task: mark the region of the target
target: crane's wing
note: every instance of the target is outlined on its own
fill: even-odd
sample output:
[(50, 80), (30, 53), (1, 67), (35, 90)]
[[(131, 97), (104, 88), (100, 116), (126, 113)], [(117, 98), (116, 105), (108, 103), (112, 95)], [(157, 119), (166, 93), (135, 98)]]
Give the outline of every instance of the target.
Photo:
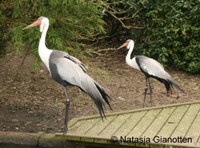
[(63, 57), (67, 58), (80, 66), (83, 71), (86, 72), (88, 68), (88, 67), (83, 64), (80, 60), (70, 55), (66, 55)]
[(86, 66), (78, 59), (74, 57), (63, 51), (55, 50), (54, 49), (50, 57), (51, 58), (64, 58), (64, 57), (70, 60), (76, 64), (85, 72), (86, 72), (88, 68), (86, 67), (88, 66)]
[(70, 59), (72, 58), (61, 57), (63, 58), (51, 58), (49, 64), (51, 74), (54, 80), (61, 84), (65, 86), (69, 85), (73, 85), (78, 87), (89, 95), (94, 101), (98, 109), (101, 116), (102, 118), (104, 114), (103, 105), (103, 100), (111, 107), (108, 100), (110, 98), (106, 93), (102, 87), (88, 75), (83, 71), (79, 64), (78, 64), (72, 60)]
[(159, 77), (165, 79), (163, 78), (168, 78), (170, 75), (165, 71), (163, 66), (160, 63), (153, 59), (145, 56), (136, 56), (136, 61), (140, 68), (140, 70), (147, 74), (151, 76)]

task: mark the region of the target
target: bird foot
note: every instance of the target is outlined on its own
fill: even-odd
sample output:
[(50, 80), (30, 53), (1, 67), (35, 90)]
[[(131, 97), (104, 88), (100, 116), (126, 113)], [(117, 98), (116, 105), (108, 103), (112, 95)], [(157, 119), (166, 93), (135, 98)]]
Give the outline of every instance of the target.
[(64, 124), (63, 131), (63, 135), (65, 135), (68, 131), (68, 127), (65, 125)]
[(170, 97), (174, 98), (179, 99), (179, 93), (178, 95), (172, 94), (167, 94), (168, 97)]

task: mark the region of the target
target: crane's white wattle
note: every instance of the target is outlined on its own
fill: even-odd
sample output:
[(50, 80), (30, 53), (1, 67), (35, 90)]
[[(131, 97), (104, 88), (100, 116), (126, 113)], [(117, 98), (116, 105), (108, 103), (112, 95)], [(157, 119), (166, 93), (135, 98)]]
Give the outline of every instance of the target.
[(49, 58), (52, 52), (52, 50), (51, 50), (46, 47), (45, 40), (49, 25), (49, 20), (47, 18), (43, 18), (41, 21), (40, 30), (42, 33), (39, 44), (39, 47), (38, 52), (40, 57), (42, 61), (48, 69), (50, 73), (49, 62)]
[(41, 24), (40, 27), (40, 32), (43, 32), (44, 28), (44, 24)]
[(134, 56), (131, 60), (131, 54), (134, 48), (134, 42), (131, 40), (128, 45), (127, 47), (129, 50), (126, 56), (126, 60), (125, 58), (127, 64), (131, 67), (140, 71), (140, 69), (136, 61), (136, 60)]
[(136, 64), (136, 60), (135, 57), (131, 59), (127, 58), (126, 59), (126, 63), (131, 67), (140, 71), (140, 69), (137, 63)]

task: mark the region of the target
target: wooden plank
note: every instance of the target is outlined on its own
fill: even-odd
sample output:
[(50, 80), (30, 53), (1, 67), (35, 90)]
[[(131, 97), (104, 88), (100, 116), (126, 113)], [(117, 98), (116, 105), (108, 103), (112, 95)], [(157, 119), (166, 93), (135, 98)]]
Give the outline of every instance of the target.
[(143, 134), (141, 137), (148, 137), (152, 139), (152, 138), (156, 136), (159, 131), (163, 126), (166, 122), (172, 113), (175, 109), (177, 107), (171, 107), (167, 108), (164, 108), (159, 114), (153, 122)]
[(79, 118), (74, 118), (70, 120), (68, 124), (68, 126), (69, 128), (73, 126), (76, 122), (80, 120)]
[[(39, 132), (40, 133), (35, 133), (17, 132), (1, 132), (0, 130), (0, 147), (3, 148), (37, 148), (35, 147), (42, 148), (68, 148), (75, 147), (75, 144), (73, 144), (69, 142), (64, 140), (64, 138), (59, 136), (55, 136), (55, 134), (50, 134)], [(63, 134), (62, 135), (63, 137)]]
[(87, 120), (77, 120), (76, 123), (73, 124), (73, 126), (69, 127), (69, 129), (67, 133), (73, 133), (73, 131), (74, 131), (86, 121)]
[(96, 126), (94, 125), (98, 123), (97, 122), (103, 121), (99, 118), (93, 118), (91, 119), (87, 119), (83, 122), (81, 122), (81, 124), (75, 128), (73, 130), (73, 134), (76, 135), (76, 134), (79, 135), (84, 135), (88, 130), (94, 126)]
[(99, 135), (112, 121), (113, 120), (117, 117), (116, 115), (114, 116), (110, 116), (105, 119), (107, 120), (101, 121), (101, 120), (86, 132), (85, 133), (86, 136), (91, 136), (89, 137), (95, 136), (95, 137)]
[[(189, 128), (194, 120), (200, 109), (200, 104), (192, 104), (194, 105), (190, 105), (189, 109), (187, 111), (177, 127), (176, 128), (174, 132), (171, 136), (172, 137), (176, 137), (180, 136), (184, 137)], [(198, 124), (200, 125), (200, 123)], [(200, 126), (198, 127), (200, 128)]]
[(31, 133), (15, 132), (6, 132), (0, 131), (0, 147), (4, 147), (3, 143), (4, 144), (8, 144), (12, 146), (12, 145), (17, 144), (23, 146), (28, 146), (26, 147), (31, 146), (29, 147), (33, 146), (34, 146), (38, 144), (38, 140), (41, 136), (42, 135), (44, 134), (42, 133)]
[[(165, 105), (150, 107), (141, 108), (130, 110), (126, 110), (117, 112), (107, 113), (106, 114), (107, 118), (109, 116), (118, 115), (130, 113), (134, 113), (138, 112), (151, 110), (154, 109), (161, 109), (171, 107), (177, 107), (185, 105), (198, 104), (200, 104), (200, 100), (195, 100), (191, 102), (178, 103)], [(98, 118), (99, 117), (98, 113), (97, 115), (84, 116), (84, 117), (75, 118), (71, 120), (70, 119), (69, 125), (71, 125), (71, 121), (75, 122), (73, 121), (76, 120), (82, 120), (94, 118)]]
[(142, 111), (140, 112), (136, 112), (131, 115), (130, 118), (128, 118), (126, 122), (123, 123), (121, 127), (119, 127), (119, 129), (112, 134), (116, 136), (119, 138), (121, 137), (119, 136), (126, 136), (130, 130), (131, 129), (136, 125), (137, 125), (137, 124), (143, 117), (147, 112), (148, 111)]
[(160, 112), (162, 109), (156, 109), (154, 110), (149, 110), (147, 113), (142, 119), (134, 128), (130, 129), (130, 131), (127, 136), (128, 137), (137, 137), (139, 138), (152, 122), (157, 116)]
[[(174, 105), (166, 107), (152, 108), (141, 110), (137, 110), (124, 112), (119, 114), (116, 113), (108, 115), (106, 120), (103, 122), (97, 118), (83, 118), (85, 119), (80, 118), (76, 121), (74, 121), (68, 132), (70, 136), (70, 134), (80, 138), (78, 141), (87, 142), (102, 141), (99, 143), (108, 143), (109, 145), (111, 135), (113, 135), (118, 137), (122, 136), (133, 137), (137, 138), (144, 137), (152, 138), (157, 135), (157, 136), (166, 138), (171, 137), (178, 137), (176, 136), (188, 137), (188, 135), (193, 138), (193, 143), (188, 145), (182, 144), (185, 146), (196, 146), (200, 147), (200, 119), (199, 115), (200, 107), (200, 103), (189, 103), (187, 104), (174, 106)], [(145, 148), (148, 144), (146, 145), (142, 143), (120, 143), (123, 145), (137, 145)], [(181, 146), (181, 143), (174, 143), (174, 145)], [(153, 142), (153, 140), (150, 141)]]
[(120, 127), (121, 127), (122, 124), (128, 120), (128, 118), (133, 114), (122, 114), (124, 115), (120, 115), (112, 121), (110, 125), (105, 128), (99, 135), (100, 136), (106, 138), (111, 138), (111, 137), (116, 130)]
[(198, 144), (198, 142), (200, 134), (200, 110), (199, 110), (196, 116), (196, 117), (193, 122), (185, 136), (186, 137), (191, 137), (192, 139), (193, 144)]
[(158, 136), (161, 137), (161, 136), (164, 137), (170, 137), (176, 127), (176, 125), (177, 127), (179, 123), (182, 117), (183, 117), (189, 106), (190, 105), (184, 105), (186, 106), (182, 106), (176, 107), (176, 108), (170, 117), (160, 131), (159, 130)]

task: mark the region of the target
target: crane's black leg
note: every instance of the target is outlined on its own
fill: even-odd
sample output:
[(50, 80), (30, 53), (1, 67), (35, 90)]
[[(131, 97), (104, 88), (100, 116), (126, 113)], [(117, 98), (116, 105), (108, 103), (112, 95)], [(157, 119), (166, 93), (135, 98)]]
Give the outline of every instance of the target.
[(68, 128), (68, 124), (69, 110), (70, 102), (69, 98), (67, 94), (66, 88), (63, 90), (65, 90), (66, 100), (66, 108), (65, 113), (64, 126), (64, 134), (67, 132)]
[(146, 95), (148, 90), (148, 86), (147, 82), (148, 84), (147, 79), (149, 78), (145, 77), (146, 83), (146, 85), (144, 95), (143, 107), (144, 109), (146, 99)]
[(151, 107), (152, 105), (152, 90), (150, 78), (148, 78), (148, 81), (150, 93), (150, 97)]

